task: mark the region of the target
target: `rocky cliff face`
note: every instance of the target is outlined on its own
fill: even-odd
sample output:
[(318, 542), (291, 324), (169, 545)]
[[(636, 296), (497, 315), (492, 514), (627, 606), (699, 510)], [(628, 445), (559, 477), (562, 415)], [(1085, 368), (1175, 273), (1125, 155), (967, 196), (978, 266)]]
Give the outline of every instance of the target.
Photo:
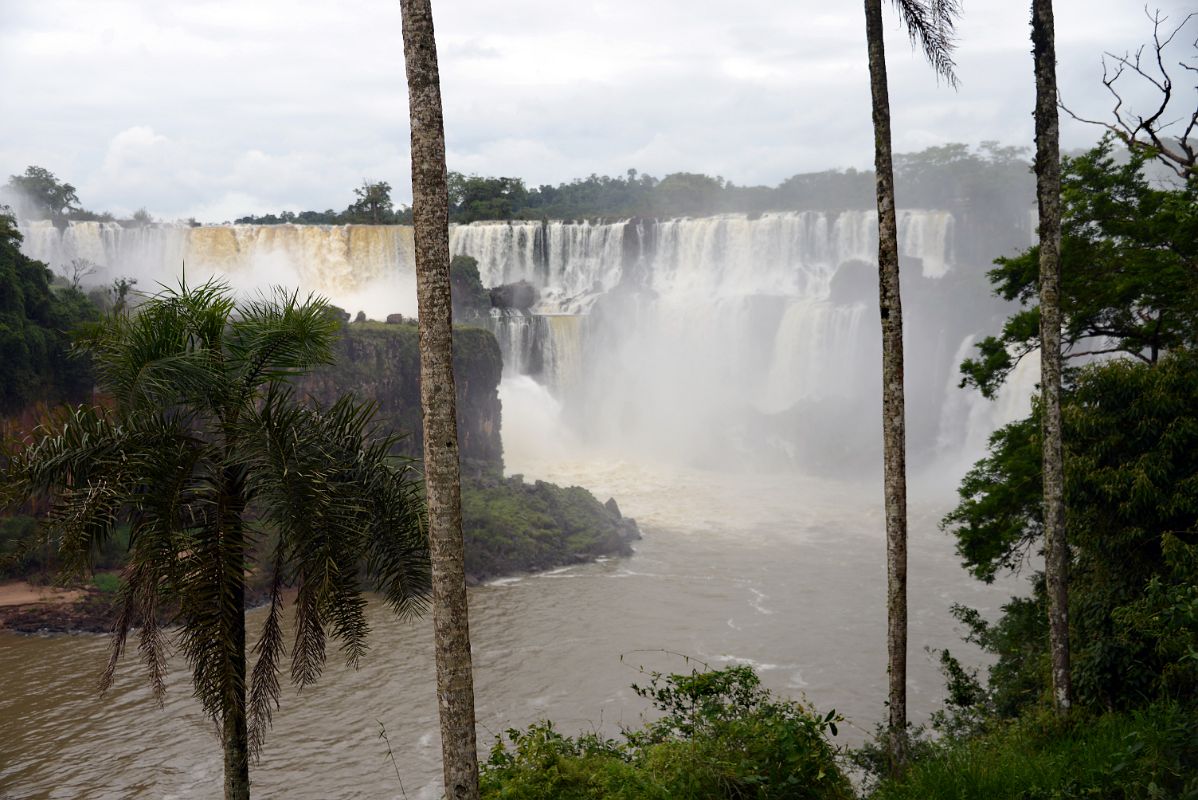
[[(324, 404), (332, 403), (344, 392), (378, 404), (377, 420), (385, 426), (405, 435), (399, 447), (406, 456), (421, 457), (423, 440), (420, 408), (418, 331), (415, 323), (387, 324), (365, 322), (346, 325), (334, 355), (334, 364), (321, 368), (303, 380), (297, 389)], [(490, 331), (468, 327), (454, 328), (454, 358), (460, 450), (464, 474), (502, 474), (501, 409), (497, 388), (503, 371), (499, 346)]]
[[(491, 331), (458, 325), (454, 330), (455, 377), (457, 384), (457, 411), (463, 476), (462, 491), (467, 574), (472, 583), (515, 572), (535, 571), (609, 555), (629, 555), (632, 551), (631, 542), (641, 537), (635, 521), (622, 516), (613, 499), (601, 504), (589, 491), (578, 487), (560, 487), (539, 481), (527, 485), (519, 475), (504, 479), (498, 390), (503, 368), (499, 345)], [(414, 323), (383, 324), (366, 322), (345, 325), (332, 363), (302, 380), (297, 390), (327, 405), (346, 392), (379, 405), (376, 419), (387, 428), (406, 434), (399, 447), (406, 456), (422, 457), (422, 431), (420, 410), (418, 330)]]

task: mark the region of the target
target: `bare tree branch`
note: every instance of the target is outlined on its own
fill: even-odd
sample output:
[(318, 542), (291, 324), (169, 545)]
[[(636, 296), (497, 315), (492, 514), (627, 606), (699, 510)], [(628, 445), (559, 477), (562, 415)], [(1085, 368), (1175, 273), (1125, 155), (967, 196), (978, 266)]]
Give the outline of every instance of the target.
[(72, 289), (80, 289), (83, 279), (97, 272), (98, 265), (85, 258), (75, 258), (68, 264), (61, 266), (58, 271), (67, 282)]
[[(1192, 111), (1187, 110), (1174, 119), (1168, 119), (1167, 112), (1178, 96), (1166, 59), (1166, 51), (1183, 30), (1198, 16), (1198, 12), (1190, 12), (1175, 26), (1167, 27), (1168, 18), (1159, 11), (1149, 12), (1146, 6), (1145, 13), (1153, 24), (1151, 50), (1146, 54), (1147, 45), (1141, 45), (1135, 52), (1118, 55), (1107, 52), (1102, 59), (1102, 83), (1114, 100), (1110, 121), (1091, 119), (1074, 112), (1059, 98), (1058, 106), (1074, 120), (1103, 128), (1116, 136), (1130, 149), (1148, 154), (1167, 166), (1181, 178), (1186, 179), (1198, 173), (1198, 154), (1192, 141), (1198, 125), (1198, 101)], [(1132, 111), (1127, 105), (1119, 83), (1127, 75), (1149, 85), (1160, 98), (1154, 109), (1145, 116)], [(1181, 60), (1177, 64), (1186, 72), (1198, 74), (1198, 65)], [(1184, 123), (1184, 128), (1176, 133), (1167, 132)], [(1198, 53), (1198, 40), (1194, 40), (1193, 49)]]

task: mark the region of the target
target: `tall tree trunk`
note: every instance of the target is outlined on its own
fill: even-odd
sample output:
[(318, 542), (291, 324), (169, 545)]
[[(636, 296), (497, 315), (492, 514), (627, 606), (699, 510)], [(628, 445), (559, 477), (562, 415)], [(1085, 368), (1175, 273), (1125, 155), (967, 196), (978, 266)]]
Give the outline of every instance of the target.
[(247, 717), (246, 708), (246, 635), (244, 613), (245, 591), (244, 576), (232, 576), (230, 605), (235, 604), (243, 610), (239, 618), (229, 620), (230, 652), (234, 695), (225, 707), (222, 729), (222, 743), (224, 752), (225, 800), (249, 800), (250, 794)]
[(1060, 399), (1062, 362), (1061, 351), (1060, 268), (1061, 186), (1053, 8), (1051, 0), (1033, 0), (1031, 21), (1036, 87), (1035, 121), (1037, 193), (1039, 216), (1041, 376), (1042, 399), (1043, 479), (1046, 575), (1054, 705), (1059, 715), (1067, 715), (1071, 705), (1067, 570), (1068, 560), (1065, 524), (1062, 429)]
[(226, 685), (222, 724), (222, 743), (224, 754), (225, 800), (249, 800), (250, 792), (246, 693), (247, 660), (246, 653), (245, 586), (246, 547), (242, 516), (245, 504), (241, 494), (242, 478), (234, 469), (225, 470), (226, 496), (222, 502), (221, 555), (227, 601), (222, 604), (222, 614), (227, 646)]
[(902, 317), (889, 107), (881, 5), (880, 0), (865, 0), (865, 7), (875, 142), (875, 164), (879, 235), (879, 296), (882, 337), (882, 415), (884, 458), (884, 492), (887, 545), (887, 575), (889, 711), (889, 740), (892, 769), (898, 773), (906, 763), (907, 568), (907, 528), (905, 450), (905, 408)]
[(460, 495), (460, 473), (453, 370), (448, 225), (448, 202), (444, 131), (437, 56), (430, 0), (401, 0), (404, 46), (410, 107), (414, 237), (419, 309), (419, 337), (424, 445), (424, 461), (432, 568), (432, 595), (445, 792), (451, 800), (475, 800), (479, 793), (474, 698), (465, 577)]

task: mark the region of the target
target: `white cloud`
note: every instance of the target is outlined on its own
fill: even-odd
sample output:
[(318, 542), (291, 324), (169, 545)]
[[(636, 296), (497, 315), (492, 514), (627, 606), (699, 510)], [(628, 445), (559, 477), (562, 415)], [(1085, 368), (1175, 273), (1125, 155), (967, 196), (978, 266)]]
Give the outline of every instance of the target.
[[(159, 216), (221, 219), (266, 210), (343, 207), (362, 178), (390, 180), (400, 201), (408, 199), (408, 135), (399, 3), (196, 0), (183, 4), (114, 0), (43, 0), (8, 8), (0, 37), (0, 75), (13, 90), (0, 94), (0, 168), (11, 174), (38, 163), (77, 185), (87, 206), (125, 212), (144, 206)], [(793, 173), (833, 166), (866, 166), (873, 160), (862, 13), (856, 5), (744, 0), (735, 6), (713, 0), (663, 0), (638, 6), (609, 1), (552, 5), (539, 0), (459, 0), (436, 4), (451, 169), (524, 177), (531, 184), (563, 181), (593, 173), (707, 171), (741, 183), (773, 183)], [(958, 93), (939, 85), (890, 15), (887, 40), (896, 148), (908, 150), (946, 141), (1030, 143), (1032, 91), (1026, 7), (994, 2), (967, 4), (961, 26)], [(1087, 0), (1056, 0), (1062, 95), (1081, 110), (1100, 117), (1110, 112), (1099, 81), (1101, 51), (1133, 49), (1151, 33), (1139, 2), (1108, 3), (1099, 14)], [(1097, 131), (1065, 122), (1064, 144), (1073, 148), (1093, 139)], [(1163, 9), (1179, 18), (1188, 3), (1168, 0)]]

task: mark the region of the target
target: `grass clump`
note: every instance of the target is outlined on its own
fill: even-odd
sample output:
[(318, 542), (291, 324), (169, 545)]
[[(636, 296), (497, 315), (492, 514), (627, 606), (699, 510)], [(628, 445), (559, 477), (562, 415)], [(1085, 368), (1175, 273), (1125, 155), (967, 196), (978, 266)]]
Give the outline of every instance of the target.
[(849, 782), (837, 764), (837, 751), (828, 740), (840, 719), (834, 711), (821, 716), (797, 702), (774, 699), (749, 667), (739, 666), (721, 670), (668, 675), (654, 673), (648, 687), (633, 687), (664, 715), (618, 740), (592, 733), (571, 737), (558, 733), (548, 721), (523, 730), (509, 730), (495, 745), (482, 768), (482, 797), (498, 800), (529, 800), (552, 797), (561, 800), (617, 799), (622, 800), (701, 800), (722, 798), (846, 800), (854, 796)]

